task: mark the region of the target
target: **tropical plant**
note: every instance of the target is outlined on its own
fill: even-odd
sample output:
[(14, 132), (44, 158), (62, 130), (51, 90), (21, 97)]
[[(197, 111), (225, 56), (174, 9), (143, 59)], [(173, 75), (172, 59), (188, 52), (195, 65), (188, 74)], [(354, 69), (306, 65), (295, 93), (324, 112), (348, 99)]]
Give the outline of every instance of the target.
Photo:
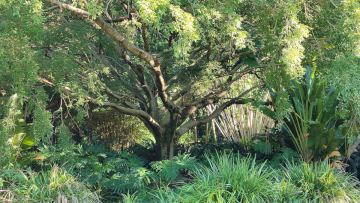
[(123, 203), (135, 203), (137, 200), (138, 199), (136, 195), (134, 194), (126, 193), (128, 194), (123, 194)]
[(284, 147), (285, 148), (281, 148), (278, 152), (274, 153), (269, 162), (269, 165), (274, 168), (280, 168), (284, 166), (288, 163), (290, 162), (293, 163), (300, 163), (301, 161), (301, 157), (299, 153), (293, 149)]
[(144, 167), (144, 161), (138, 157), (125, 151), (121, 152), (114, 152), (101, 145), (95, 146), (89, 145), (74, 159), (75, 162), (63, 162), (65, 167), (67, 167), (71, 173), (78, 176), (80, 180), (100, 190), (103, 196), (119, 195), (123, 192), (128, 191), (135, 191), (138, 189), (143, 188), (152, 182), (153, 176), (152, 172)]
[(163, 203), (174, 202), (178, 202), (180, 201), (179, 196), (174, 190), (168, 187), (161, 187), (151, 191), (147, 191), (146, 193), (139, 195), (141, 201), (137, 201), (140, 202), (152, 202)]
[(287, 131), (290, 135), (294, 145), (304, 161), (319, 160), (340, 156), (341, 148), (345, 146), (346, 142), (346, 136), (348, 136), (348, 128), (345, 124), (345, 120), (341, 119), (337, 114), (338, 105), (339, 103), (337, 91), (332, 87), (326, 87), (326, 84), (315, 77), (315, 71), (316, 67), (309, 68), (305, 77), (305, 82), (301, 83), (295, 82), (293, 88), (289, 90), (290, 98), (293, 110), (285, 121), (285, 126)]
[(66, 148), (61, 148), (53, 146), (46, 146), (39, 148), (39, 151), (30, 156), (32, 160), (28, 165), (35, 166), (40, 166), (44, 170), (49, 170), (50, 167), (55, 164), (59, 165), (69, 173), (78, 178), (78, 180), (96, 190), (101, 196), (109, 201), (115, 201), (120, 198), (124, 192), (134, 192), (142, 189), (153, 183), (156, 179), (156, 175), (153, 171), (145, 168), (145, 161), (136, 156), (125, 151), (117, 152), (112, 150), (106, 145), (94, 142), (86, 144), (69, 146)]
[(197, 168), (198, 164), (196, 161), (196, 159), (188, 154), (180, 154), (168, 160), (158, 161), (151, 163), (151, 167), (156, 171), (161, 179), (164, 179), (165, 182), (169, 182), (173, 181), (181, 175), (181, 173), (184, 173), (188, 175), (192, 174)]

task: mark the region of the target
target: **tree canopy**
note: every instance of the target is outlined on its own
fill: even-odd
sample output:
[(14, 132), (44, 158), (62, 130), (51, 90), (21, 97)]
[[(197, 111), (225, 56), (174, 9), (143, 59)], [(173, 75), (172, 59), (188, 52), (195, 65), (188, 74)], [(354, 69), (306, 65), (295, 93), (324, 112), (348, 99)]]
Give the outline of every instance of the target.
[[(321, 78), (339, 89), (342, 106), (339, 112), (359, 118), (360, 94), (358, 86), (360, 82), (360, 3), (356, 0), (333, 1), (287, 0), (212, 0), (206, 1), (186, 0), (110, 0), (106, 1), (92, 0), (24, 0), (18, 1), (7, 0), (0, 2), (0, 95), (4, 100), (0, 107), (10, 106), (19, 109), (24, 107), (13, 102), (26, 103), (26, 112), (33, 115), (32, 131), (37, 140), (44, 139), (53, 131), (54, 119), (64, 123), (67, 118), (64, 112), (74, 108), (79, 117), (85, 116), (88, 109), (96, 107), (110, 107), (122, 113), (138, 117), (155, 137), (162, 158), (170, 158), (173, 153), (173, 145), (181, 135), (197, 125), (209, 122), (229, 106), (235, 104), (249, 104), (260, 107), (266, 113), (277, 119), (284, 117), (291, 108), (286, 89), (292, 81), (301, 78), (308, 66), (315, 68)], [(5, 124), (1, 132), (7, 132), (16, 121), (18, 113), (1, 108)], [(59, 95), (61, 103), (55, 112), (45, 108), (53, 95)], [(216, 104), (217, 109), (207, 116), (203, 111), (209, 104)]]

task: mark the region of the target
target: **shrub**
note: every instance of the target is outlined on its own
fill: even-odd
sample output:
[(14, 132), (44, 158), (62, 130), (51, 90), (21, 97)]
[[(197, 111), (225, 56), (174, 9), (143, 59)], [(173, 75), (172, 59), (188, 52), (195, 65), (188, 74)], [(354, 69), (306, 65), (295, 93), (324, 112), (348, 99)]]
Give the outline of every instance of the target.
[(72, 176), (62, 169), (55, 166), (50, 170), (37, 173), (30, 171), (23, 171), (12, 169), (8, 169), (1, 171), (1, 177), (2, 183), (0, 189), (8, 192), (0, 195), (0, 200), (7, 200), (11, 202), (68, 202), (66, 201), (75, 202), (87, 202), (91, 203), (100, 202), (100, 201), (97, 195), (89, 190), (83, 183), (79, 182)]
[(173, 181), (177, 178), (179, 177), (182, 172), (185, 173), (192, 172), (196, 169), (197, 165), (197, 163), (194, 157), (192, 157), (188, 154), (181, 154), (177, 156), (176, 156), (169, 160), (158, 161), (151, 164), (151, 167), (157, 172), (161, 179), (162, 179), (168, 182)]
[(345, 126), (345, 119), (340, 119), (337, 114), (337, 110), (339, 102), (338, 97), (338, 93), (333, 87), (326, 87), (325, 83), (314, 76), (316, 66), (313, 69), (309, 68), (305, 78), (305, 82), (301, 83), (294, 82), (294, 87), (288, 90), (290, 95), (293, 108), (293, 110), (285, 121), (285, 126), (294, 144), (296, 149), (300, 154), (303, 160), (307, 162), (315, 160), (323, 160), (340, 156), (341, 149), (345, 144), (349, 128)]
[(284, 170), (279, 173), (280, 177), (278, 184), (280, 187), (280, 193), (281, 201), (307, 202), (360, 202), (360, 198), (359, 181), (353, 177), (340, 171), (336, 171), (333, 167), (332, 169), (327, 162), (322, 162), (318, 163), (314, 163), (288, 164)]
[(271, 189), (273, 188), (272, 183), (273, 172), (263, 164), (259, 165), (255, 163), (255, 160), (248, 158), (243, 158), (238, 154), (236, 155), (223, 153), (225, 154), (217, 154), (214, 156), (207, 156), (209, 166), (197, 171), (194, 182), (193, 184), (184, 186), (181, 190), (180, 194), (181, 198), (181, 202), (265, 202), (270, 199), (274, 199), (274, 194), (277, 194)]
[(186, 203), (201, 202), (212, 203), (229, 202), (244, 203), (249, 202), (253, 203), (262, 202), (342, 202), (350, 203), (355, 202), (360, 202), (360, 191), (358, 187), (359, 182), (350, 175), (332, 168), (327, 162), (315, 163), (288, 163), (283, 167), (275, 170), (264, 163), (260, 164), (256, 163), (255, 159), (241, 157), (239, 154), (227, 153), (218, 154), (207, 156), (208, 164), (197, 170), (194, 175), (192, 183), (186, 184), (174, 189), (167, 187), (163, 187), (155, 190), (139, 193), (137, 197), (127, 195), (136, 202), (159, 202)]
[(120, 197), (121, 193), (129, 191), (133, 192), (137, 190), (141, 189), (150, 184), (153, 172), (143, 167), (145, 162), (138, 157), (125, 151), (121, 152), (115, 152), (111, 150), (104, 145), (96, 144), (98, 145), (84, 145), (84, 147), (76, 152), (73, 159), (66, 162), (64, 158), (61, 159), (57, 159), (57, 163), (62, 165), (67, 168), (70, 172), (78, 177), (82, 181), (99, 190), (101, 195), (105, 198), (115, 199)]
[(107, 110), (101, 110), (95, 112), (95, 111), (91, 113), (91, 118), (88, 122), (88, 126), (93, 133), (99, 138), (103, 141), (113, 149), (118, 151), (129, 148), (137, 143), (147, 145), (155, 141), (152, 135), (138, 119), (134, 117), (120, 114), (115, 111)]

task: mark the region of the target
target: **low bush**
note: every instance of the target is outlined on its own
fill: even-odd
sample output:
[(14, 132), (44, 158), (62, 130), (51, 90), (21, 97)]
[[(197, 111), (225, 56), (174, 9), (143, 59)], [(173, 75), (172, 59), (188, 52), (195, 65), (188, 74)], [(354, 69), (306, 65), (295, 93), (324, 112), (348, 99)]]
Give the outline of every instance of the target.
[(42, 162), (47, 163), (42, 165), (42, 169), (47, 170), (49, 164), (56, 164), (64, 168), (70, 173), (78, 178), (82, 182), (88, 185), (93, 189), (97, 190), (99, 193), (106, 201), (113, 202), (121, 198), (122, 194), (128, 192), (134, 192), (142, 189), (152, 181), (152, 172), (143, 166), (145, 166), (144, 160), (132, 154), (125, 151), (117, 152), (110, 149), (105, 145), (100, 144), (83, 145), (74, 145), (71, 149), (65, 150), (59, 150), (56, 148), (43, 148), (36, 155), (46, 158)]
[(0, 202), (73, 202), (83, 202), (94, 203), (101, 202), (97, 194), (91, 191), (83, 183), (76, 181), (78, 180), (62, 169), (55, 166), (50, 170), (41, 172), (25, 171), (10, 169), (5, 169), (1, 170), (0, 179), (0, 197)]
[(157, 172), (160, 179), (165, 181), (166, 182), (171, 182), (177, 179), (181, 174), (185, 174), (185, 175), (192, 172), (196, 169), (198, 164), (197, 163), (195, 158), (190, 156), (189, 154), (181, 154), (177, 156), (176, 156), (169, 160), (157, 161), (152, 163), (151, 165), (152, 169), (153, 169)]
[(255, 161), (249, 158), (243, 158), (239, 155), (227, 154), (217, 154), (216, 155), (207, 157), (208, 162), (208, 166), (200, 170), (196, 173), (194, 182), (193, 184), (184, 186), (181, 190), (180, 195), (181, 202), (265, 202), (269, 199), (274, 199), (275, 192), (272, 188), (272, 178), (274, 175), (272, 170), (267, 167), (266, 168), (264, 163), (260, 165), (256, 164)]
[[(101, 202), (116, 202), (120, 200), (124, 202), (189, 203), (197, 202), (214, 203), (227, 202), (231, 203), (284, 202), (341, 202), (350, 203), (360, 202), (359, 180), (349, 174), (331, 167), (328, 162), (305, 163), (299, 158), (295, 159), (294, 151), (285, 148), (269, 162), (226, 151), (221, 153), (216, 152), (206, 155), (203, 161), (196, 159), (188, 154), (182, 154), (169, 160), (146, 163), (134, 155), (124, 152), (112, 152), (101, 146), (77, 148), (66, 162), (60, 163), (55, 151), (41, 151), (49, 164), (44, 164), (39, 172), (10, 169), (0, 169), (0, 202)], [(61, 164), (61, 168), (52, 165)]]
[(210, 203), (231, 202), (235, 203), (277, 202), (343, 202), (351, 203), (360, 202), (360, 198), (359, 181), (350, 175), (331, 167), (327, 162), (309, 163), (288, 163), (283, 167), (275, 170), (266, 163), (256, 163), (255, 159), (243, 157), (238, 154), (226, 153), (218, 154), (207, 156), (207, 164), (197, 169), (194, 175), (191, 183), (172, 189), (168, 187), (162, 187), (156, 190), (150, 190), (146, 192), (138, 192), (136, 196), (127, 195), (128, 202), (172, 202), (184, 203), (203, 202)]
[(360, 198), (359, 181), (354, 177), (341, 171), (331, 168), (327, 162), (314, 163), (288, 164), (279, 174), (279, 178), (277, 183), (280, 187), (280, 196), (283, 202), (308, 202), (306, 201), (315, 202), (360, 202)]
[(134, 192), (142, 192), (159, 187), (178, 187), (180, 182), (190, 181), (190, 175), (193, 174), (199, 164), (196, 159), (188, 154), (181, 154), (168, 160), (149, 162), (133, 154), (126, 151), (117, 152), (110, 149), (107, 146), (99, 144), (94, 145), (76, 145), (66, 150), (58, 150), (53, 147), (40, 148), (40, 151), (35, 153), (35, 157), (42, 157), (40, 166), (42, 170), (49, 170), (51, 166), (55, 164), (59, 165), (73, 175), (99, 193), (105, 202), (115, 202), (123, 198), (129, 199)]

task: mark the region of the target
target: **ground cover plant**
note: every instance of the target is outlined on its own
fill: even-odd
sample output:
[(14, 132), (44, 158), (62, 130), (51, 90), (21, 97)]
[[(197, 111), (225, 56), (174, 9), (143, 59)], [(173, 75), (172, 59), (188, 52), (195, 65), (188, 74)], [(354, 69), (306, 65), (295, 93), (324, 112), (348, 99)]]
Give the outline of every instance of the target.
[(206, 156), (207, 161), (203, 167), (196, 171), (193, 177), (193, 181), (174, 190), (167, 188), (163, 188), (136, 196), (127, 196), (130, 202), (236, 202), (359, 202), (359, 182), (355, 177), (333, 168), (326, 162), (314, 163), (293, 163), (289, 162), (280, 169), (274, 169), (263, 162), (258, 162), (253, 158), (231, 153), (217, 153), (215, 154)]
[(86, 185), (76, 180), (76, 178), (72, 176), (61, 168), (54, 166), (51, 170), (39, 172), (27, 171), (12, 169), (1, 169), (1, 189), (0, 200), (3, 202), (65, 202), (69, 201), (74, 202), (93, 202), (91, 203), (101, 202), (97, 194), (86, 187)]

